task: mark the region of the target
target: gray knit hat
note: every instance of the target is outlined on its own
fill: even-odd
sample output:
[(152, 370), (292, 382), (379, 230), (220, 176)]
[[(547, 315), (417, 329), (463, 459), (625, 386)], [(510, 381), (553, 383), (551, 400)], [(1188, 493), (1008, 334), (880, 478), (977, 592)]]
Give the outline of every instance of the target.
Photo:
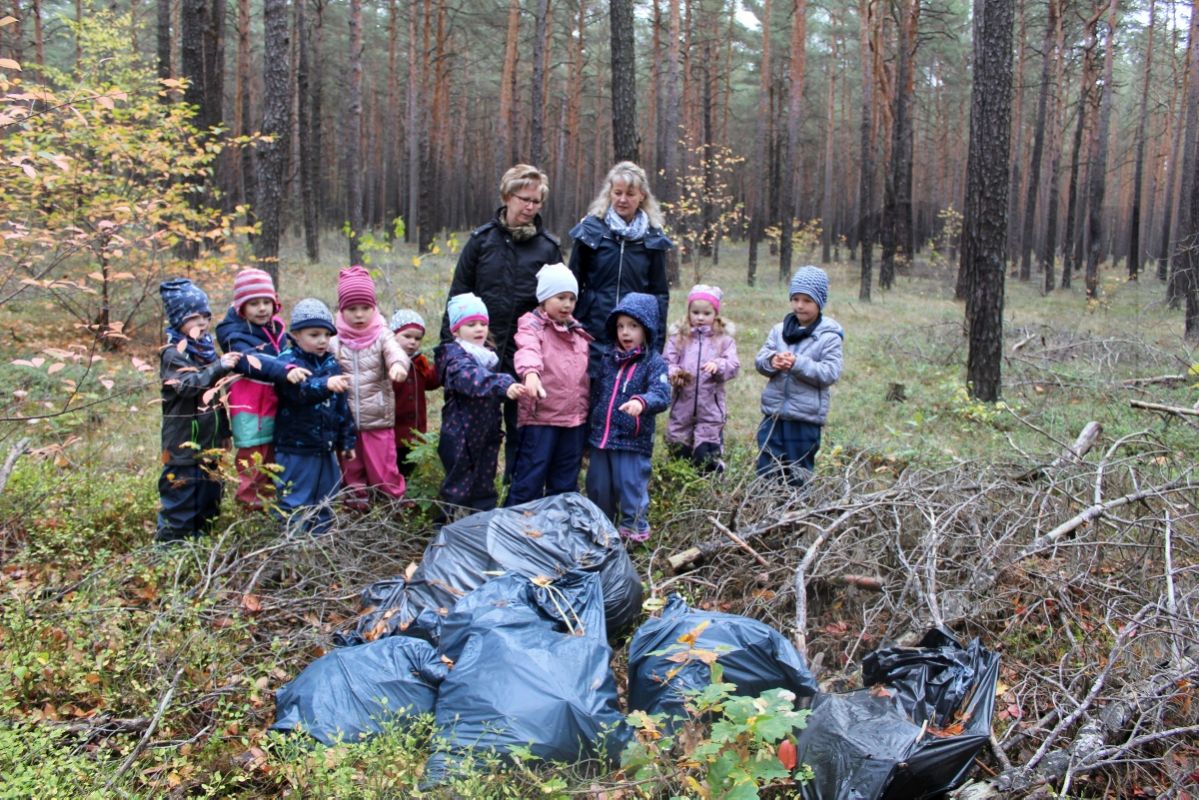
[(403, 329), (413, 327), (419, 327), (423, 333), (427, 330), (425, 322), (420, 314), (414, 310), (410, 309), (402, 309), (395, 312), (392, 316), (390, 322), (390, 328), (394, 333), (398, 333)]
[(799, 268), (791, 278), (789, 290), (789, 297), (801, 292), (813, 299), (822, 311), (828, 301), (829, 289), (829, 280), (825, 271), (815, 266), (807, 265)]
[(297, 303), (293, 308), (290, 327), (291, 331), (296, 331), (308, 328), (323, 328), (333, 334), (337, 334), (333, 316), (326, 304), (315, 298), (305, 298)]
[(573, 272), (564, 264), (560, 262), (558, 263), (545, 265), (537, 273), (536, 299), (540, 303), (561, 293), (567, 293), (578, 294), (578, 282)]

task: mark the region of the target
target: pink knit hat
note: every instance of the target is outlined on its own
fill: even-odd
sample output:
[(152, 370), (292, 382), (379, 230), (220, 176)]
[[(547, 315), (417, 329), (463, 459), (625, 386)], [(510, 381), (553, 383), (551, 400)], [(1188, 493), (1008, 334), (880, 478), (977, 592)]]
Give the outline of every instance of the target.
[(715, 311), (719, 314), (723, 292), (718, 286), (701, 284), (694, 285), (688, 295), (687, 299), (688, 307), (693, 300), (703, 300), (711, 303)]
[(241, 315), (242, 307), (251, 300), (261, 298), (270, 298), (274, 304), (274, 312), (278, 312), (281, 306), (271, 276), (263, 270), (254, 268), (247, 268), (238, 272), (235, 277), (233, 305), (237, 313)]
[(338, 306), (339, 310), (358, 304), (362, 304), (377, 308), (377, 301), (375, 285), (368, 271), (362, 266), (356, 265), (340, 270), (338, 278)]

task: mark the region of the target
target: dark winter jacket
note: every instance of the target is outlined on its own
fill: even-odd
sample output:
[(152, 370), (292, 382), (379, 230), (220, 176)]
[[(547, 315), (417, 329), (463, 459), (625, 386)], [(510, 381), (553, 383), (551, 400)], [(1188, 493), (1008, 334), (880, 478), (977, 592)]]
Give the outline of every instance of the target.
[(217, 360), (202, 365), (185, 351), (181, 353), (176, 346), (170, 346), (162, 351), (160, 362), (161, 395), (163, 416), (161, 436), (163, 464), (172, 466), (195, 465), (201, 461), (201, 451), (222, 447), (222, 441), (230, 436), (228, 419), (218, 397), (213, 396), (205, 400), (203, 395), (230, 371)]
[(330, 352), (321, 357), (294, 347), (283, 352), (278, 360), (283, 363), (311, 370), (311, 376), (299, 384), (292, 384), (284, 380), (276, 384), (279, 400), (279, 406), (275, 424), (274, 448), (279, 452), (310, 455), (349, 450), (354, 447), (357, 434), (345, 395), (332, 392), (327, 387), (329, 377), (343, 373), (337, 359)]
[(243, 357), (233, 369), (245, 377), (229, 386), (229, 403), (234, 443), (237, 447), (250, 447), (272, 443), (275, 417), (278, 403), (273, 384), (286, 379), (287, 366), (275, 360), (281, 351), (289, 346), (290, 340), (280, 321), (274, 319), (266, 326), (253, 325), (239, 315), (231, 305), (225, 318), (216, 326), (216, 338), (223, 352), (239, 352), (254, 359)]
[(641, 240), (626, 240), (613, 233), (602, 218), (588, 214), (569, 233), (574, 241), (569, 266), (579, 282), (579, 299), (573, 315), (601, 345), (610, 345), (613, 340), (608, 334), (606, 326), (609, 315), (626, 294), (632, 292), (652, 294), (657, 300), (657, 319), (662, 323), (651, 340), (654, 350), (660, 353), (663, 349), (665, 322), (668, 318), (669, 286), (666, 270), (666, 254), (673, 244), (660, 229), (651, 226)]
[[(537, 273), (542, 266), (563, 261), (558, 240), (543, 228), (541, 216), (535, 217), (534, 222), (538, 233), (528, 240), (517, 242), (500, 222), (497, 209), (496, 218), (473, 230), (457, 262), (448, 297), (470, 292), (477, 294), (488, 308), (490, 329), (500, 358), (500, 370), (513, 375), (514, 339), (519, 318), (539, 305), (536, 297)], [(449, 330), (449, 315), (444, 314), (440, 339), (443, 344), (451, 342), (453, 338)]]
[[(598, 449), (623, 450), (652, 454), (656, 415), (668, 409), (671, 397), (667, 363), (653, 348), (642, 347), (632, 351), (626, 351), (614, 346), (603, 354), (599, 374), (592, 384), (590, 445)], [(606, 326), (609, 338), (614, 341), (617, 315), (623, 314), (636, 319), (647, 331), (647, 340), (654, 340), (659, 332), (656, 297), (643, 293), (628, 293), (609, 315)], [(634, 417), (618, 409), (621, 405), (636, 397), (646, 405), (640, 416)]]

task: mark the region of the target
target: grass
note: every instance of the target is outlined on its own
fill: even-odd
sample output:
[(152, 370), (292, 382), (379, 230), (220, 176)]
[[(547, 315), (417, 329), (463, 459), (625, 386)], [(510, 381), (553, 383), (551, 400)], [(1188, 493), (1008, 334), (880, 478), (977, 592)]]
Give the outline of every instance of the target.
[[(138, 368), (135, 358), (156, 365), (157, 322), (148, 318), (125, 351), (61, 351), (69, 326), (41, 324), (54, 315), (39, 298), (7, 306), (0, 335), (0, 384), (11, 388), (0, 433), (0, 450), (25, 435), (39, 451), (20, 460), (0, 501), (0, 646), (0, 785), (0, 796), (103, 797), (118, 789), (134, 796), (392, 796), (413, 793), (429, 731), (400, 728), (366, 745), (308, 749), (263, 734), (272, 717), (271, 692), (314, 658), (328, 631), (352, 605), (365, 577), (318, 550), (282, 562), (282, 576), (255, 584), (221, 569), (224, 558), (274, 545), (273, 526), (226, 511), (219, 525), (232, 531), (223, 542), (164, 553), (149, 547), (154, 524), (159, 426), (156, 373)], [(1189, 408), (1196, 401), (1195, 381), (1135, 388), (1122, 385), (1127, 378), (1185, 373), (1199, 356), (1182, 338), (1182, 313), (1163, 306), (1164, 287), (1152, 277), (1130, 284), (1108, 269), (1099, 301), (1087, 301), (1081, 287), (1043, 297), (1036, 286), (1009, 280), (1005, 312), (1004, 405), (974, 403), (964, 391), (963, 307), (952, 299), (952, 275), (926, 265), (868, 303), (858, 302), (855, 264), (829, 265), (832, 289), (828, 313), (846, 329), (844, 374), (835, 388), (818, 469), (831, 471), (849, 457), (865, 456), (885, 479), (906, 467), (1051, 459), (1092, 418), (1104, 424), (1106, 442), (1142, 429), (1177, 454), (1199, 452), (1197, 428), (1185, 420), (1136, 411), (1127, 402), (1137, 397)], [(686, 287), (698, 279), (725, 288), (724, 315), (735, 322), (743, 374), (729, 385), (728, 459), (738, 477), (752, 469), (762, 377), (753, 370), (752, 359), (768, 331), (788, 310), (785, 288), (772, 276), (753, 288), (745, 284), (745, 248), (728, 244), (718, 265), (704, 264), (698, 276), (684, 264), (684, 286), (672, 293), (672, 319), (682, 318)], [(385, 314), (404, 304), (424, 314), (433, 344), (456, 255), (449, 238), (417, 265), (408, 246), (372, 253)], [(711, 504), (712, 486), (688, 468), (659, 457), (655, 469), (653, 518), (672, 546), (687, 544), (695, 535), (693, 510)], [(151, 738), (168, 745), (146, 748), (132, 769), (113, 779), (140, 733), (81, 739), (69, 731), (77, 720), (149, 718), (178, 669), (177, 699)], [(280, 286), (286, 309), (306, 295), (333, 301), (341, 242), (329, 235), (321, 264), (309, 265), (295, 248), (284, 252)], [(490, 767), (476, 783), (457, 787), (466, 796), (529, 796), (537, 777), (506, 777)], [(312, 617), (272, 613), (271, 587), (319, 594)], [(355, 522), (362, 531), (386, 524), (401, 525), (402, 535), (423, 536), (422, 518), (397, 523), (377, 514)], [(436, 490), (436, 458), (429, 447), (413, 492), (428, 496)], [(218, 315), (231, 291), (232, 276), (207, 287)], [(653, 581), (661, 580), (658, 564), (639, 551), (638, 564)], [(312, 585), (316, 564), (340, 577), (330, 585)], [(79, 388), (69, 414), (59, 414), (66, 395), (65, 378)], [(363, 560), (378, 578), (396, 571), (393, 563)], [(903, 402), (886, 399), (894, 383), (903, 385)], [(38, 367), (10, 363), (41, 355)]]

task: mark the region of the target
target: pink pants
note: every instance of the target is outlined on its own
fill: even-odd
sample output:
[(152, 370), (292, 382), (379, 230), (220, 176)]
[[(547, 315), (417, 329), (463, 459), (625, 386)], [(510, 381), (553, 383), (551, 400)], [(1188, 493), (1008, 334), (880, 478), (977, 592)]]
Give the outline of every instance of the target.
[(249, 510), (256, 511), (262, 510), (263, 505), (262, 497), (274, 495), (274, 484), (269, 474), (253, 466), (255, 453), (261, 454), (261, 464), (268, 464), (274, 461), (273, 444), (265, 444), (248, 447), (237, 448), (235, 462), (239, 477), (239, 482), (235, 497), (238, 504)]
[(355, 445), (356, 455), (354, 459), (341, 461), (344, 485), (357, 497), (365, 496), (368, 486), (397, 499), (404, 497), (406, 489), (405, 479), (397, 469), (394, 428), (360, 431)]

